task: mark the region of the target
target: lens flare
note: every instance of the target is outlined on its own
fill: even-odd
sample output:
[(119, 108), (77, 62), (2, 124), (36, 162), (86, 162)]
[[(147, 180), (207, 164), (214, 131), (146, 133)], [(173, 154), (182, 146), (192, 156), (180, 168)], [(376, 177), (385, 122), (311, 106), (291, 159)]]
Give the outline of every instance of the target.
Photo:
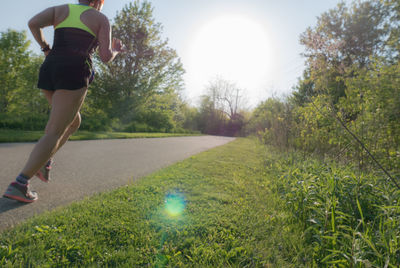
[(185, 201), (182, 195), (180, 194), (175, 193), (173, 194), (169, 194), (166, 196), (165, 203), (165, 210), (167, 214), (171, 217), (176, 217), (182, 214), (185, 208)]

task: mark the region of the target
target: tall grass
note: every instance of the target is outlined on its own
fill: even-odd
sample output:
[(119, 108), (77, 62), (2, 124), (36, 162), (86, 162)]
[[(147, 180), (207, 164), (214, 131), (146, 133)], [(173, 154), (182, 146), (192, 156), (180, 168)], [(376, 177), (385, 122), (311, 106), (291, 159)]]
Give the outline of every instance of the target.
[(316, 160), (304, 159), (295, 153), (285, 154), (267, 154), (265, 164), (269, 173), (274, 175), (276, 179), (271, 182), (271, 186), (274, 192), (279, 194), (286, 203), (286, 209), (291, 211), (293, 221), (301, 224), (307, 244), (312, 245), (312, 263), (316, 266), (343, 267), (400, 267), (400, 191), (393, 186), (383, 175), (373, 174), (355, 173), (353, 168), (340, 166), (334, 163), (322, 163)]

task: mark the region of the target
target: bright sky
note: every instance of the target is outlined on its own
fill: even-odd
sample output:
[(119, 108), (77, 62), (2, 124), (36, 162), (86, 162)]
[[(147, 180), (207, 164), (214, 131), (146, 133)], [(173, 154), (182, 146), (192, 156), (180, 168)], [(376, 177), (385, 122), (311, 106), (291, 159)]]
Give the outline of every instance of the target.
[[(254, 107), (260, 102), (271, 96), (283, 96), (291, 92), (293, 86), (301, 75), (304, 68), (304, 61), (300, 54), (305, 50), (299, 43), (299, 36), (310, 26), (314, 26), (320, 14), (336, 6), (339, 0), (199, 0), (149, 0), (153, 4), (155, 20), (162, 24), (164, 29), (163, 38), (168, 38), (170, 47), (176, 50), (186, 71), (185, 78), (185, 89), (182, 96), (193, 105), (197, 105), (201, 95), (206, 93), (205, 89), (211, 80), (218, 76), (235, 83), (244, 90), (249, 108)], [(9, 28), (28, 31), (28, 38), (34, 40), (27, 26), (28, 19), (48, 6), (70, 3), (77, 3), (79, 0), (34, 0), (8, 1), (0, 11), (0, 31), (4, 31)], [(112, 20), (118, 11), (131, 1), (127, 0), (106, 0), (103, 12)], [(48, 42), (52, 44), (52, 29), (44, 31)], [(32, 49), (39, 54), (39, 46), (33, 42)]]

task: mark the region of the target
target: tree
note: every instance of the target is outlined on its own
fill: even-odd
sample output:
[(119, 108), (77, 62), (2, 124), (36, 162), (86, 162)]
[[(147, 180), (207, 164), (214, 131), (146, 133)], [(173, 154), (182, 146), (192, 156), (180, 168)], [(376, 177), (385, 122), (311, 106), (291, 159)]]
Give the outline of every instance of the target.
[(292, 117), (292, 106), (288, 103), (275, 98), (270, 98), (265, 101), (259, 104), (253, 112), (249, 127), (252, 131), (252, 132), (257, 134), (266, 144), (270, 144), (286, 148), (290, 146), (289, 141), (291, 133)]
[(333, 155), (340, 159), (357, 161), (360, 168), (371, 166), (372, 158), (367, 157), (366, 149), (381, 162), (380, 167), (384, 166), (395, 173), (399, 171), (400, 131), (400, 105), (398, 48), (399, 32), (400, 2), (396, 0), (378, 1), (379, 0), (355, 1), (349, 9), (343, 3), (320, 16), (316, 27), (308, 29), (301, 37), (301, 42), (305, 47), (305, 55), (307, 59), (307, 67), (292, 96), (284, 103), (268, 101), (256, 108), (251, 121), (251, 127), (260, 133), (266, 142), (281, 146), (286, 138), (289, 145), (301, 150), (316, 153), (322, 156), (326, 154)]
[(298, 106), (303, 106), (308, 103), (309, 103), (312, 98), (313, 97), (317, 95), (317, 93), (315, 89), (315, 84), (313, 80), (311, 79), (310, 68), (306, 68), (303, 74), (303, 79), (299, 80), (299, 84), (295, 87), (292, 95), (293, 95), (291, 99), (294, 104)]
[(311, 78), (315, 84), (316, 90), (320, 94), (328, 94), (333, 104), (336, 104), (340, 98), (345, 96), (345, 84), (341, 78), (353, 75), (351, 69), (369, 67), (372, 56), (383, 55), (387, 49), (386, 42), (388, 37), (387, 26), (388, 11), (380, 1), (374, 0), (369, 1), (355, 2), (350, 9), (343, 3), (338, 4), (336, 8), (322, 14), (319, 18), (315, 28), (308, 28), (301, 36), (300, 41), (305, 47), (306, 52), (304, 54), (307, 60)]
[(184, 72), (182, 65), (175, 51), (167, 46), (167, 40), (162, 40), (161, 37), (162, 28), (160, 23), (156, 23), (152, 15), (153, 9), (150, 2), (144, 1), (136, 1), (133, 3), (129, 3), (119, 12), (114, 20), (113, 31), (114, 36), (120, 39), (126, 46), (128, 51), (120, 55), (112, 62), (106, 65), (100, 65), (100, 79), (96, 82), (93, 94), (96, 98), (101, 99), (111, 117), (119, 118), (123, 124), (128, 124), (133, 121), (137, 121), (144, 117), (139, 113), (147, 109), (143, 106), (149, 103), (149, 98), (158, 98), (153, 95), (158, 95), (169, 94), (171, 91), (178, 92), (182, 89), (183, 83), (182, 76)]
[(244, 108), (244, 103), (243, 90), (237, 87), (235, 84), (221, 78), (217, 78), (209, 82), (207, 89), (207, 94), (202, 97), (202, 102), (200, 110), (201, 118), (201, 128), (205, 133), (223, 135), (235, 136), (240, 134), (245, 124), (244, 116), (242, 115)]
[(21, 85), (14, 93), (15, 100), (13, 102), (9, 107), (9, 113), (23, 120), (23, 128), (31, 130), (41, 130), (45, 127), (50, 109), (47, 101), (40, 89), (37, 88), (37, 81), (40, 67), (43, 61), (43, 56), (30, 55), (28, 64), (20, 71), (20, 77), (19, 77)]
[(244, 109), (244, 105), (245, 103), (242, 89), (238, 87), (233, 83), (228, 81), (221, 78), (217, 78), (210, 82), (208, 88), (207, 87), (208, 94), (211, 98), (214, 103), (215, 108), (223, 112), (232, 120), (237, 116), (241, 109)]
[(27, 40), (25, 32), (18, 32), (11, 29), (1, 33), (0, 40), (0, 126), (8, 128), (15, 128), (35, 130), (36, 129), (42, 129), (45, 125), (49, 108), (46, 100), (37, 87), (37, 79), (40, 66), (44, 57), (31, 55), (31, 53), (28, 49), (30, 42)]
[(315, 29), (309, 28), (301, 35), (300, 41), (305, 47), (306, 51), (304, 54), (308, 59), (311, 66), (316, 67), (317, 61), (322, 61), (332, 67), (343, 68), (357, 63), (361, 68), (368, 65), (371, 55), (376, 55), (380, 54), (386, 49), (385, 42), (388, 36), (385, 28), (387, 20), (387, 10), (380, 1), (370, 0), (371, 1), (355, 2), (350, 10), (344, 3), (340, 3), (336, 8), (322, 14), (318, 19)]
[(400, 1), (396, 0), (385, 0), (384, 3), (385, 5), (388, 9), (389, 19), (387, 27), (387, 29), (388, 27), (390, 32), (387, 44), (390, 49), (386, 55), (386, 57), (393, 61), (394, 62), (398, 61), (400, 58)]
[(183, 115), (182, 119), (179, 126), (184, 129), (190, 131), (198, 131), (200, 130), (199, 123), (199, 118), (200, 114), (198, 109), (196, 107), (192, 107), (190, 106), (186, 103), (182, 103), (180, 107), (181, 114)]
[(199, 110), (199, 123), (198, 123), (200, 131), (203, 133), (214, 135), (223, 135), (225, 126), (227, 121), (227, 117), (225, 113), (218, 109), (216, 109), (215, 101), (212, 96), (204, 95), (201, 98), (201, 104)]
[(10, 104), (14, 102), (15, 91), (23, 86), (21, 75), (22, 70), (29, 64), (29, 53), (28, 51), (29, 43), (26, 39), (26, 32), (18, 32), (10, 29), (0, 33), (0, 113), (4, 113), (8, 112)]

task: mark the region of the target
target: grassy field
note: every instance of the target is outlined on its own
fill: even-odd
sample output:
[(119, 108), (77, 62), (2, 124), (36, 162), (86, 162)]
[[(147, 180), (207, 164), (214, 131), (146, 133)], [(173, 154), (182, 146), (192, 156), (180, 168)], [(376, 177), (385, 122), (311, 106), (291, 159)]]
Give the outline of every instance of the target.
[(201, 267), (259, 267), (271, 265), (278, 267), (286, 266), (299, 267), (307, 260), (303, 257), (302, 240), (298, 233), (292, 232), (292, 227), (287, 220), (289, 216), (281, 209), (282, 203), (271, 195), (263, 166), (264, 149), (253, 140), (247, 139), (239, 139), (229, 144), (195, 156), (140, 180), (133, 184), (108, 193), (99, 194), (88, 199), (50, 213), (44, 214), (0, 235), (0, 266), (32, 266), (49, 267), (66, 265), (81, 266), (114, 266), (119, 265), (129, 267), (145, 266), (168, 267), (192, 266)]
[[(171, 137), (182, 136), (201, 135), (199, 134), (191, 134), (169, 133), (133, 133), (111, 132), (97, 132), (79, 131), (73, 135), (69, 140), (84, 140), (107, 139), (117, 139), (140, 138), (150, 138)], [(36, 142), (43, 135), (43, 131), (32, 131), (10, 130), (0, 129), (0, 143), (11, 142)]]
[(253, 139), (247, 138), (236, 140), (228, 144), (200, 154), (155, 173), (136, 182), (111, 192), (99, 194), (66, 207), (39, 216), (0, 234), (0, 267), (44, 267), (65, 266), (136, 267), (141, 266), (164, 267), (400, 267), (400, 192), (381, 174), (355, 173), (353, 168), (341, 166), (333, 162), (321, 162), (300, 154), (279, 152), (263, 146)]

